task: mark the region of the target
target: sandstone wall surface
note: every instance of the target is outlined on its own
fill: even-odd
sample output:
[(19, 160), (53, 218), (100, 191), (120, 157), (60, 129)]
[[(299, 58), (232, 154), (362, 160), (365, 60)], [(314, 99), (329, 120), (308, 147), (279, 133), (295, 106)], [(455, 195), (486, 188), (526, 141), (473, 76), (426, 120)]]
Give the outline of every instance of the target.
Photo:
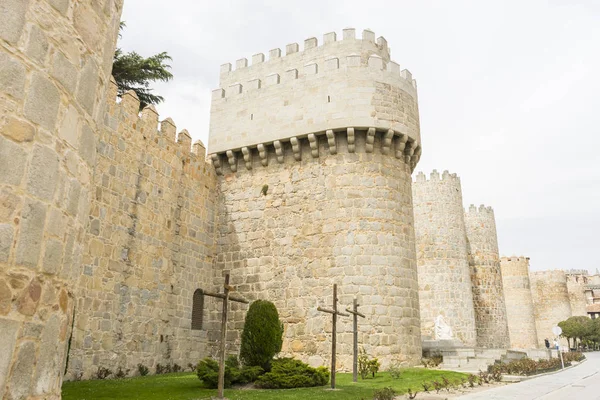
[(491, 207), (482, 206), (478, 209), (473, 204), (465, 214), (465, 220), (469, 258), (469, 264), (471, 268), (471, 278), (473, 293), (477, 339), (478, 347), (497, 348), (509, 348), (510, 344), (504, 292), (503, 288), (494, 211)]
[[(572, 316), (569, 295), (567, 288), (566, 276), (564, 271), (556, 270), (542, 271), (530, 272), (531, 288), (535, 314), (536, 325), (536, 329), (538, 337), (538, 342), (541, 346), (546, 338), (551, 339), (555, 336), (552, 332), (552, 328), (560, 322), (565, 320)], [(566, 339), (564, 343), (566, 346)]]
[(466, 232), (460, 180), (455, 174), (443, 173), (441, 178), (435, 169), (428, 180), (422, 172), (418, 174), (412, 188), (413, 194), (419, 290), (422, 336), (434, 339), (434, 321), (438, 315), (442, 315), (445, 321), (452, 329), (454, 336), (468, 346), (476, 346), (475, 316), (469, 263), (467, 252)]
[(582, 274), (566, 274), (567, 282), (567, 288), (569, 296), (572, 314), (574, 316), (588, 316), (586, 308), (588, 301), (586, 295), (586, 286), (588, 282), (587, 270), (586, 275)]
[(206, 162), (204, 146), (198, 142), (192, 148), (190, 136), (185, 129), (176, 136), (175, 123), (169, 117), (162, 122), (158, 131), (158, 115), (153, 106), (146, 107), (138, 117), (139, 103), (134, 92), (127, 93), (119, 104), (115, 103), (117, 85), (113, 85), (109, 94), (109, 104), (104, 127), (98, 134), (98, 155), (93, 181), (93, 192), (89, 216), (90, 226), (84, 237), (83, 272), (79, 278), (73, 335), (69, 357), (68, 377), (91, 378), (100, 366), (116, 372), (121, 369), (136, 375), (138, 362), (149, 367), (152, 374), (157, 364), (186, 366), (208, 355), (208, 309), (204, 312), (206, 319), (202, 330), (191, 330), (192, 302), (195, 289), (213, 290), (213, 264), (215, 253), (215, 217), (216, 183), (214, 168)]
[[(325, 135), (317, 137), (318, 147), (313, 149), (308, 140), (299, 140), (297, 152), (288, 145), (283, 145), (280, 162), (276, 153), (268, 153), (269, 165), (263, 166), (258, 157), (251, 158), (251, 169), (242, 168), (234, 173), (225, 164), (223, 174), (219, 177), (220, 201), (218, 267), (232, 273), (231, 279), (241, 294), (250, 299), (266, 299), (275, 302), (285, 327), (282, 355), (296, 357), (313, 365), (328, 365), (330, 352), (331, 316), (316, 310), (318, 306), (330, 307), (332, 299), (332, 284), (337, 283), (341, 309), (350, 307), (355, 295), (366, 318), (359, 321), (359, 344), (371, 355), (379, 358), (385, 367), (395, 360), (415, 365), (421, 357), (420, 326), (411, 193), (410, 164), (392, 154), (383, 154), (384, 136), (377, 134), (372, 147), (368, 146), (366, 130), (356, 130), (354, 146), (349, 147), (346, 134), (336, 134), (333, 148)], [(338, 321), (338, 368), (348, 371), (352, 369), (352, 324), (350, 318), (340, 317)], [(246, 310), (245, 306), (233, 305), (231, 339), (238, 339)], [(295, 157), (300, 152), (301, 160)]]
[(529, 258), (525, 257), (502, 257), (500, 261), (505, 302), (510, 340), (510, 347), (518, 349), (527, 349), (539, 347), (536, 326), (531, 284), (529, 276)]
[(0, 338), (0, 398), (15, 399), (59, 399), (73, 312), (76, 280), (82, 272), (81, 256), (88, 219), (95, 157), (94, 134), (103, 115), (103, 99), (108, 85), (122, 5), (122, 0), (78, 1), (0, 0), (1, 19), (0, 32)]

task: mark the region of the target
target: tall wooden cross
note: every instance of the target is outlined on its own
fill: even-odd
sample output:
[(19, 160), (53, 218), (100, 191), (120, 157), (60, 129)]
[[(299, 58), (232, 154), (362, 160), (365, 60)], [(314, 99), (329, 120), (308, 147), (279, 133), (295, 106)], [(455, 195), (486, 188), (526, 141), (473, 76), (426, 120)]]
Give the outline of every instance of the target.
[(225, 345), (227, 329), (228, 302), (231, 301), (247, 304), (249, 303), (246, 299), (230, 296), (230, 292), (234, 292), (235, 288), (229, 285), (230, 275), (226, 273), (225, 277), (224, 288), (224, 293), (211, 293), (205, 292), (204, 295), (212, 297), (223, 299), (221, 330), (221, 339), (219, 351), (219, 364), (218, 387), (218, 395), (217, 399), (224, 399), (224, 383), (225, 361)]
[(353, 382), (357, 382), (358, 368), (358, 317), (365, 318), (365, 315), (359, 312), (358, 313), (358, 309), (359, 305), (356, 298), (354, 298), (353, 303), (353, 307), (352, 311), (346, 308), (347, 313), (353, 314)]
[(316, 310), (327, 313), (332, 314), (332, 347), (331, 370), (331, 388), (335, 390), (335, 383), (336, 361), (336, 333), (337, 317), (338, 315), (345, 316), (349, 316), (349, 314), (345, 314), (341, 312), (337, 311), (337, 304), (338, 300), (337, 295), (337, 284), (333, 284), (333, 309), (326, 309), (319, 306)]

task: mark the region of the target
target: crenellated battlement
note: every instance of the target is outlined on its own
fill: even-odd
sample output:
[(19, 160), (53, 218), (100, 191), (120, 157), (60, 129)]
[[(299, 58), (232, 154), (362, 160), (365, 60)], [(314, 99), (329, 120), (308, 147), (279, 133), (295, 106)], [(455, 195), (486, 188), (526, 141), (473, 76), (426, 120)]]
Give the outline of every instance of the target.
[(295, 68), (290, 68), (277, 72), (261, 71), (264, 75), (248, 75), (248, 77), (230, 82), (226, 80), (221, 82), (221, 87), (212, 91), (213, 100), (247, 95), (258, 89), (266, 90), (275, 85), (291, 85), (304, 79), (310, 79), (315, 76), (321, 77), (360, 68), (380, 74), (382, 79), (396, 83), (416, 95), (416, 80), (412, 78), (412, 74), (406, 69), (401, 70), (399, 64), (393, 61), (387, 61), (383, 58), (375, 54), (369, 55), (363, 55), (354, 53), (339, 57), (331, 56), (319, 62), (309, 62)]
[(565, 270), (565, 273), (568, 275), (589, 275), (589, 271), (585, 269), (568, 269), (570, 270)]
[[(313, 64), (332, 67), (336, 58), (339, 62), (340, 55), (353, 56), (351, 60), (342, 60), (342, 65), (358, 66), (356, 62), (365, 66), (369, 64), (369, 55), (374, 55), (382, 60), (382, 64), (387, 65), (390, 61), (390, 50), (384, 37), (377, 38), (374, 32), (368, 29), (363, 30), (361, 38), (356, 38), (356, 30), (352, 28), (343, 29), (342, 36), (338, 39), (337, 32), (330, 32), (323, 35), (322, 45), (315, 36), (304, 40), (303, 51), (298, 43), (293, 43), (286, 45), (284, 53), (279, 47), (268, 51), (268, 60), (264, 53), (259, 53), (252, 55), (250, 63), (247, 58), (238, 59), (235, 64), (227, 63), (221, 65), (220, 72), (220, 88), (226, 88), (236, 83), (241, 84), (252, 80), (263, 79), (272, 74), (283, 76), (286, 72), (294, 70), (299, 71), (301, 75), (304, 68)], [(407, 78), (410, 77), (410, 73), (405, 69)], [(400, 72), (399, 65), (394, 63), (397, 68), (397, 72)], [(313, 69), (309, 68), (309, 74)]]
[(529, 257), (521, 256), (516, 256), (512, 255), (514, 256), (504, 256), (500, 257), (501, 261), (508, 262), (516, 262), (527, 261), (527, 263), (530, 259)]
[(471, 204), (468, 209), (469, 210), (465, 210), (465, 213), (468, 215), (486, 214), (494, 216), (494, 211), (492, 207), (490, 206), (486, 206), (482, 204), (478, 207), (477, 207), (473, 204)]
[(247, 152), (253, 148), (273, 146), (278, 142), (289, 142), (334, 132), (374, 129), (378, 132), (392, 133), (392, 141), (400, 140), (416, 153), (420, 145), (420, 128), (418, 112), (416, 84), (408, 70), (401, 70), (400, 65), (390, 60), (387, 42), (383, 37), (376, 40), (373, 32), (365, 29), (361, 39), (356, 39), (355, 29), (346, 29), (339, 41), (335, 33), (325, 34), (322, 46), (315, 37), (306, 39), (303, 52), (297, 43), (289, 44), (283, 57), (279, 48), (270, 51), (268, 61), (262, 52), (253, 56), (251, 66), (246, 58), (238, 60), (234, 70), (231, 64), (224, 64), (221, 69), (220, 87), (213, 91), (209, 143), (209, 153), (223, 156), (230, 152)]
[(115, 101), (117, 92), (116, 83), (112, 77), (110, 86), (104, 123), (109, 130), (117, 132), (122, 135), (123, 140), (134, 146), (143, 147), (147, 146), (156, 147), (156, 151), (166, 163), (172, 156), (181, 159), (184, 163), (186, 173), (192, 173), (192, 176), (204, 176), (214, 174), (210, 165), (206, 160), (206, 146), (199, 140), (192, 144), (192, 137), (185, 128), (178, 132), (175, 122), (169, 117), (159, 122), (159, 114), (153, 105), (146, 106), (140, 113), (139, 109), (140, 100), (134, 91), (129, 91), (123, 95), (119, 101)]
[(429, 182), (433, 183), (448, 182), (456, 182), (460, 183), (460, 179), (456, 173), (450, 173), (447, 169), (440, 175), (438, 171), (435, 169), (430, 173), (429, 180), (423, 171), (419, 171), (416, 176), (414, 182)]

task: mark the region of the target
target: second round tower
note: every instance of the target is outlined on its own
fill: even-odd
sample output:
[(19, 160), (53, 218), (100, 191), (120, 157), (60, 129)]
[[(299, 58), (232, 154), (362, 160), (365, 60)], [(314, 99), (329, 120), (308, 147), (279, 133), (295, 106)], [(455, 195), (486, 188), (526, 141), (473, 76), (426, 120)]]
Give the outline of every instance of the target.
[(467, 346), (474, 346), (476, 342), (475, 316), (468, 258), (462, 194), (460, 179), (454, 174), (444, 171), (441, 178), (438, 172), (434, 169), (428, 181), (421, 171), (412, 186), (414, 208), (420, 307), (421, 317), (421, 333), (424, 338), (439, 339), (435, 337), (435, 320), (440, 314), (453, 331), (453, 336)]

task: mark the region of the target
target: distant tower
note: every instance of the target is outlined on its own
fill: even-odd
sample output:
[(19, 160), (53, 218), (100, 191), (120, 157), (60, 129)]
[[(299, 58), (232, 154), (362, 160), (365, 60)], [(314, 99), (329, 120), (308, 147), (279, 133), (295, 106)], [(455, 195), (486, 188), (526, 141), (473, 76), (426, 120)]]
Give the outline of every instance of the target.
[(501, 265), (502, 278), (511, 348), (520, 349), (538, 348), (538, 338), (537, 334), (533, 301), (529, 276), (529, 257), (516, 257), (502, 257), (500, 261)]
[(419, 296), (422, 324), (421, 329), (423, 337), (434, 339), (434, 320), (438, 315), (442, 315), (446, 323), (451, 326), (455, 338), (468, 346), (476, 346), (476, 337), (475, 318), (469, 265), (467, 252), (466, 233), (460, 179), (455, 175), (444, 171), (441, 180), (438, 172), (433, 170), (429, 181), (421, 171), (417, 176), (413, 186), (413, 194), (419, 288)]
[(478, 347), (497, 348), (508, 348), (510, 344), (500, 262), (494, 212), (491, 207), (482, 206), (478, 209), (473, 204), (465, 214), (465, 220), (473, 294)]
[(538, 343), (544, 343), (544, 338), (553, 337), (552, 328), (560, 322), (565, 320), (572, 316), (570, 301), (568, 292), (565, 272), (560, 270), (550, 270), (544, 271), (530, 272), (531, 283), (536, 323), (536, 328), (538, 336)]
[[(270, 300), (275, 303), (285, 326), (282, 354), (294, 356), (317, 366), (328, 363), (330, 318), (317, 311), (317, 307), (331, 304), (332, 283), (338, 283), (338, 297), (343, 307), (350, 305), (356, 295), (366, 318), (361, 321), (360, 342), (369, 354), (378, 357), (384, 366), (396, 359), (416, 364), (421, 358), (420, 324), (410, 176), (420, 154), (420, 135), (416, 85), (410, 73), (391, 60), (386, 40), (365, 29), (358, 40), (353, 29), (345, 29), (339, 41), (335, 33), (325, 34), (321, 46), (315, 37), (305, 40), (302, 52), (297, 43), (287, 45), (283, 56), (280, 49), (271, 50), (267, 60), (264, 54), (254, 55), (250, 66), (247, 59), (238, 59), (234, 71), (229, 63), (221, 66), (220, 89), (213, 91), (209, 144), (209, 153), (217, 172), (222, 202), (218, 226), (220, 238), (217, 267), (231, 272), (232, 281), (246, 297)], [(351, 370), (352, 350), (351, 321), (340, 317), (338, 324), (338, 360), (341, 369)]]
[(566, 272), (567, 284), (567, 288), (569, 296), (572, 314), (574, 316), (588, 316), (587, 311), (586, 287), (589, 278), (587, 270), (570, 270)]

